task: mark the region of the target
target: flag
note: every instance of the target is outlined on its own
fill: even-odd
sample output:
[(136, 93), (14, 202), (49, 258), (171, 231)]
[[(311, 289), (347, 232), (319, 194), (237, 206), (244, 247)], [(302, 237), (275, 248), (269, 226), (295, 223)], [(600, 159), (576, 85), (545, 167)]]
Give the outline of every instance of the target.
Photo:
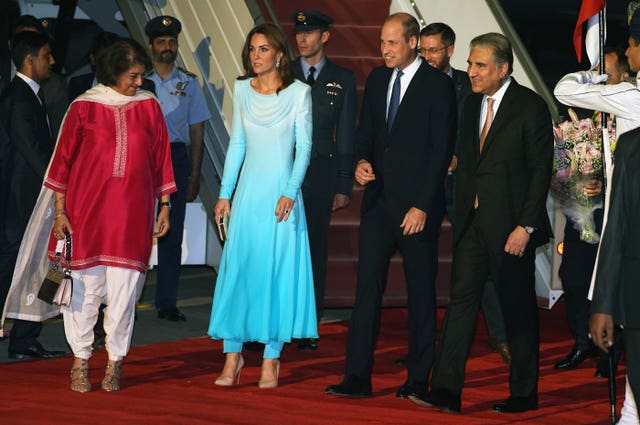
[(599, 61), (599, 23), (598, 14), (600, 10), (604, 9), (607, 0), (583, 0), (581, 6), (573, 37), (574, 46), (579, 63), (582, 59), (582, 32), (583, 24), (587, 21), (587, 33), (585, 39), (585, 45), (587, 53), (591, 63), (592, 68), (596, 66)]

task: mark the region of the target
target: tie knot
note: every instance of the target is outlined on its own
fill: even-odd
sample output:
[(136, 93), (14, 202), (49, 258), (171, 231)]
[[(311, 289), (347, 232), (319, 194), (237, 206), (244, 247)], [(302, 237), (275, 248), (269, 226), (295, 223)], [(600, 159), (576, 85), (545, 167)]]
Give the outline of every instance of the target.
[(316, 69), (314, 66), (312, 66), (309, 68), (309, 72), (311, 75), (315, 73)]
[(404, 75), (403, 71), (402, 71), (398, 69), (397, 72), (397, 78), (399, 78)]
[(487, 106), (490, 108), (492, 108), (493, 104), (495, 99), (491, 97), (487, 97), (486, 102), (487, 100)]

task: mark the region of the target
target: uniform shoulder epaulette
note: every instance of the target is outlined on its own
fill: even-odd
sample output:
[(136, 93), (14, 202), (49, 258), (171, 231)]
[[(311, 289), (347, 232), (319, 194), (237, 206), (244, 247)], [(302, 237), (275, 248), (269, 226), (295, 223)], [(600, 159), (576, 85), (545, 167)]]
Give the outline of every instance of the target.
[(177, 68), (188, 76), (192, 78), (197, 78), (197, 75), (181, 67), (179, 67)]

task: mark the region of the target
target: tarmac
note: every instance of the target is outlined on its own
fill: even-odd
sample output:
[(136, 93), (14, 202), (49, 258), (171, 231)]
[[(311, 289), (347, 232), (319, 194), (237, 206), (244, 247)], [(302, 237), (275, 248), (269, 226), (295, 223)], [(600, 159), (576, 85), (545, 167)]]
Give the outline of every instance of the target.
[[(158, 319), (154, 303), (155, 289), (157, 278), (156, 270), (149, 270), (142, 296), (137, 308), (136, 319), (131, 347), (207, 336), (216, 274), (212, 267), (204, 266), (182, 266), (178, 295), (178, 307), (185, 315), (187, 320), (183, 322), (171, 322), (165, 319)], [(48, 350), (60, 350), (70, 352), (65, 337), (62, 319), (61, 316), (46, 321), (38, 341)], [(351, 309), (326, 309), (323, 322), (328, 322), (348, 319)], [(0, 342), (0, 363), (4, 363), (16, 361), (8, 358), (8, 338)], [(7, 329), (12, 325), (11, 320), (7, 320)]]

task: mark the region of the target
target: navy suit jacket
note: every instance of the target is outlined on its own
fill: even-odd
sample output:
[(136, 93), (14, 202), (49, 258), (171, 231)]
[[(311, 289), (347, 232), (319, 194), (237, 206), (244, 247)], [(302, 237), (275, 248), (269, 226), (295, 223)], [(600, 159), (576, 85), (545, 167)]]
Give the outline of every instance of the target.
[(385, 67), (374, 68), (367, 80), (356, 140), (356, 160), (364, 159), (372, 164), (376, 179), (366, 185), (360, 212), (365, 213), (379, 202), (384, 203), (385, 207), (399, 226), (409, 209), (415, 207), (427, 213), (427, 222), (419, 237), (432, 239), (438, 236), (445, 207), (444, 192), (444, 181), (453, 150), (456, 133), (456, 99), (452, 78), (423, 61), (402, 98), (392, 127), (388, 130), (386, 121), (388, 88), (393, 69)]

